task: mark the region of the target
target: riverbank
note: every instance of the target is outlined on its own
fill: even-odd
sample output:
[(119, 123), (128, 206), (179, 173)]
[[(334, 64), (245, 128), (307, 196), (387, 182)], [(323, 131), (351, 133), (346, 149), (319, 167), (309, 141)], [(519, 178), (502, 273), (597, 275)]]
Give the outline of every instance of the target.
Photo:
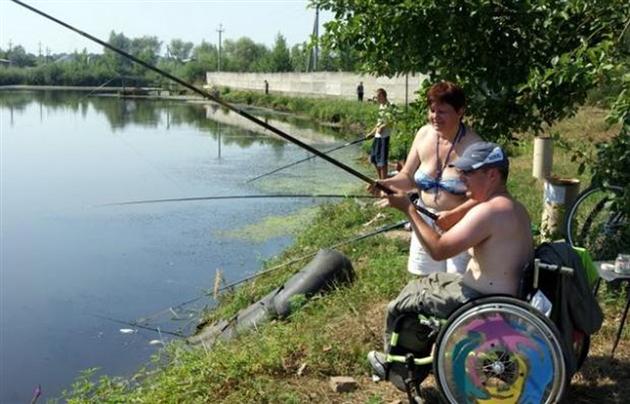
[[(66, 398), (71, 402), (293, 402), (322, 402), (385, 403), (405, 399), (403, 395), (387, 383), (372, 383), (364, 354), (381, 346), (383, 316), (386, 304), (408, 280), (405, 269), (408, 245), (404, 240), (380, 235), (340, 248), (352, 261), (357, 277), (353, 286), (339, 289), (322, 298), (312, 300), (286, 321), (273, 322), (257, 331), (229, 342), (216, 345), (211, 351), (191, 350), (182, 342), (170, 343), (147, 368), (130, 379), (104, 378), (95, 383), (87, 376), (78, 381)], [(630, 332), (626, 327), (614, 361), (608, 360), (610, 342), (614, 336), (625, 300), (606, 292), (599, 296), (606, 315), (603, 327), (593, 338), (590, 356), (582, 370), (574, 376), (568, 399), (577, 403), (622, 402), (630, 392)], [(328, 204), (321, 207), (313, 223), (300, 234), (292, 247), (265, 266), (276, 265), (400, 219), (393, 211), (383, 211), (384, 216), (374, 220), (379, 212), (370, 202), (347, 200), (335, 205)], [(543, 186), (531, 177), (532, 140), (524, 139), (511, 149), (512, 159), (509, 187), (514, 195), (525, 203), (534, 221), (540, 222)], [(228, 317), (260, 298), (283, 282), (303, 266), (304, 262), (294, 264), (244, 285), (233, 293), (220, 296), (220, 307), (207, 315), (206, 321)], [(615, 132), (604, 123), (605, 111), (585, 107), (573, 118), (556, 126), (569, 144), (583, 142), (583, 133), (589, 133), (597, 140), (605, 140)], [(353, 376), (359, 382), (356, 392), (344, 394), (332, 392), (328, 385), (329, 377)], [(577, 166), (566, 153), (556, 151), (554, 173), (569, 175), (577, 173)], [(426, 383), (430, 397), (437, 398), (437, 392), (431, 377)], [(580, 178), (587, 184), (588, 172)]]

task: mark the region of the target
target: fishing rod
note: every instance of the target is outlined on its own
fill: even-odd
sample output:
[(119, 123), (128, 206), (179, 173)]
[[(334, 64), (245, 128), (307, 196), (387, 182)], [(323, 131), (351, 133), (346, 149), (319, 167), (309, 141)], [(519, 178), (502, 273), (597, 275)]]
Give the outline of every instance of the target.
[[(109, 49), (148, 69), (157, 73), (208, 99), (213, 101), (226, 108), (259, 125), (288, 141), (312, 153), (354, 176), (375, 187), (388, 195), (395, 194), (392, 189), (350, 167), (277, 128), (221, 99), (219, 96), (211, 94), (169, 73), (139, 59), (132, 55), (106, 42), (80, 30), (36, 8), (17, 0), (10, 0), (13, 2), (60, 25), (73, 31), (80, 35)], [(417, 210), (433, 219), (437, 219), (437, 215), (422, 207), (416, 206)]]
[[(273, 170), (257, 176), (246, 181), (246, 183), (250, 183), (259, 179), (278, 172), (290, 167), (292, 167), (301, 163), (308, 161), (318, 156), (313, 155), (308, 157), (295, 161), (284, 166), (277, 168)], [(362, 142), (367, 140), (366, 136), (355, 140), (333, 148), (324, 151), (321, 153), (327, 154), (340, 149)]]
[(205, 200), (219, 200), (242, 199), (253, 199), (276, 198), (346, 198), (369, 199), (374, 199), (379, 197), (369, 194), (356, 195), (352, 194), (272, 194), (268, 195), (236, 195), (214, 196), (191, 197), (145, 200), (111, 203), (97, 205), (98, 207), (111, 206), (133, 205), (142, 204), (162, 203), (175, 202), (200, 201)]
[[(275, 271), (292, 264), (315, 256), (318, 252), (318, 251), (294, 259), (290, 261), (283, 263), (263, 271), (261, 271), (231, 283), (222, 287), (217, 290), (219, 292), (230, 289), (240, 284), (261, 276)], [(329, 249), (333, 249), (341, 246), (359, 241), (372, 236), (404, 226), (409, 221), (404, 220), (393, 224), (382, 227), (372, 232), (352, 238), (352, 239), (342, 241), (325, 248)]]

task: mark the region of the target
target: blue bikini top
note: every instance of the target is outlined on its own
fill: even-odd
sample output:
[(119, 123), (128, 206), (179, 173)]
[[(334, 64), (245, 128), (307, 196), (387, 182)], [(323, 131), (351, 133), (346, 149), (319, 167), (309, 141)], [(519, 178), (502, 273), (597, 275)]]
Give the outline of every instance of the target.
[(423, 191), (429, 191), (433, 189), (441, 189), (455, 195), (465, 195), (467, 191), (466, 185), (458, 178), (451, 178), (445, 179), (443, 178), (437, 179), (419, 169), (414, 173), (414, 179), (417, 187)]
[(466, 133), (466, 129), (462, 122), (460, 124), (457, 133), (446, 156), (444, 163), (442, 163), (439, 154), (439, 138), (436, 137), (436, 150), (437, 172), (436, 177), (433, 177), (419, 169), (414, 173), (414, 180), (418, 188), (424, 191), (435, 189), (435, 199), (440, 189), (455, 195), (465, 195), (467, 188), (465, 184), (458, 178), (452, 178), (446, 179), (442, 178), (443, 172), (449, 162), (449, 158), (457, 143), (459, 143)]

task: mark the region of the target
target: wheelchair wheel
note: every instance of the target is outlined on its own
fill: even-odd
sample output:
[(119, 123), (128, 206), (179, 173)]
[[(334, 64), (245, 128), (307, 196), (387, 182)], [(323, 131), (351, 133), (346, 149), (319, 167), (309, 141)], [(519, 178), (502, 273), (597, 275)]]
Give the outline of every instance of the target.
[(479, 299), (469, 302), (453, 313), (437, 338), (434, 365), (434, 372), (439, 389), (449, 403), (555, 403), (561, 400), (568, 379), (562, 346), (557, 329), (551, 321), (527, 304), (514, 298), (493, 296)]

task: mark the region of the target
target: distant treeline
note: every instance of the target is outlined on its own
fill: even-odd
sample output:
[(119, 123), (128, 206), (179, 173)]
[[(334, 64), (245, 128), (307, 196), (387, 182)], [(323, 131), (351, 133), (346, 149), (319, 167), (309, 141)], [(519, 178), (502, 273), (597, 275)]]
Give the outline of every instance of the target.
[[(312, 57), (313, 47), (305, 42), (289, 48), (284, 37), (278, 33), (273, 47), (269, 48), (246, 37), (235, 40), (226, 39), (221, 46), (220, 63), (217, 46), (204, 41), (198, 45), (178, 39), (173, 40), (165, 46), (163, 54), (163, 44), (156, 36), (145, 36), (137, 38), (129, 38), (122, 34), (111, 31), (108, 43), (145, 61), (188, 81), (196, 82), (205, 81), (205, 73), (209, 71), (248, 72), (293, 72), (314, 71), (355, 71), (358, 65), (354, 51), (343, 52), (331, 51), (325, 47), (319, 50), (316, 66)], [(121, 85), (114, 79), (123, 77), (134, 78), (125, 82), (138, 86), (163, 83), (164, 79), (108, 49), (104, 49), (103, 54), (90, 54), (85, 50), (69, 54), (35, 55), (26, 52), (22, 46), (18, 45), (7, 49), (0, 49), (0, 57), (3, 61), (0, 70), (0, 85), (26, 84), (31, 85), (63, 85), (98, 86), (112, 79), (112, 85)]]

